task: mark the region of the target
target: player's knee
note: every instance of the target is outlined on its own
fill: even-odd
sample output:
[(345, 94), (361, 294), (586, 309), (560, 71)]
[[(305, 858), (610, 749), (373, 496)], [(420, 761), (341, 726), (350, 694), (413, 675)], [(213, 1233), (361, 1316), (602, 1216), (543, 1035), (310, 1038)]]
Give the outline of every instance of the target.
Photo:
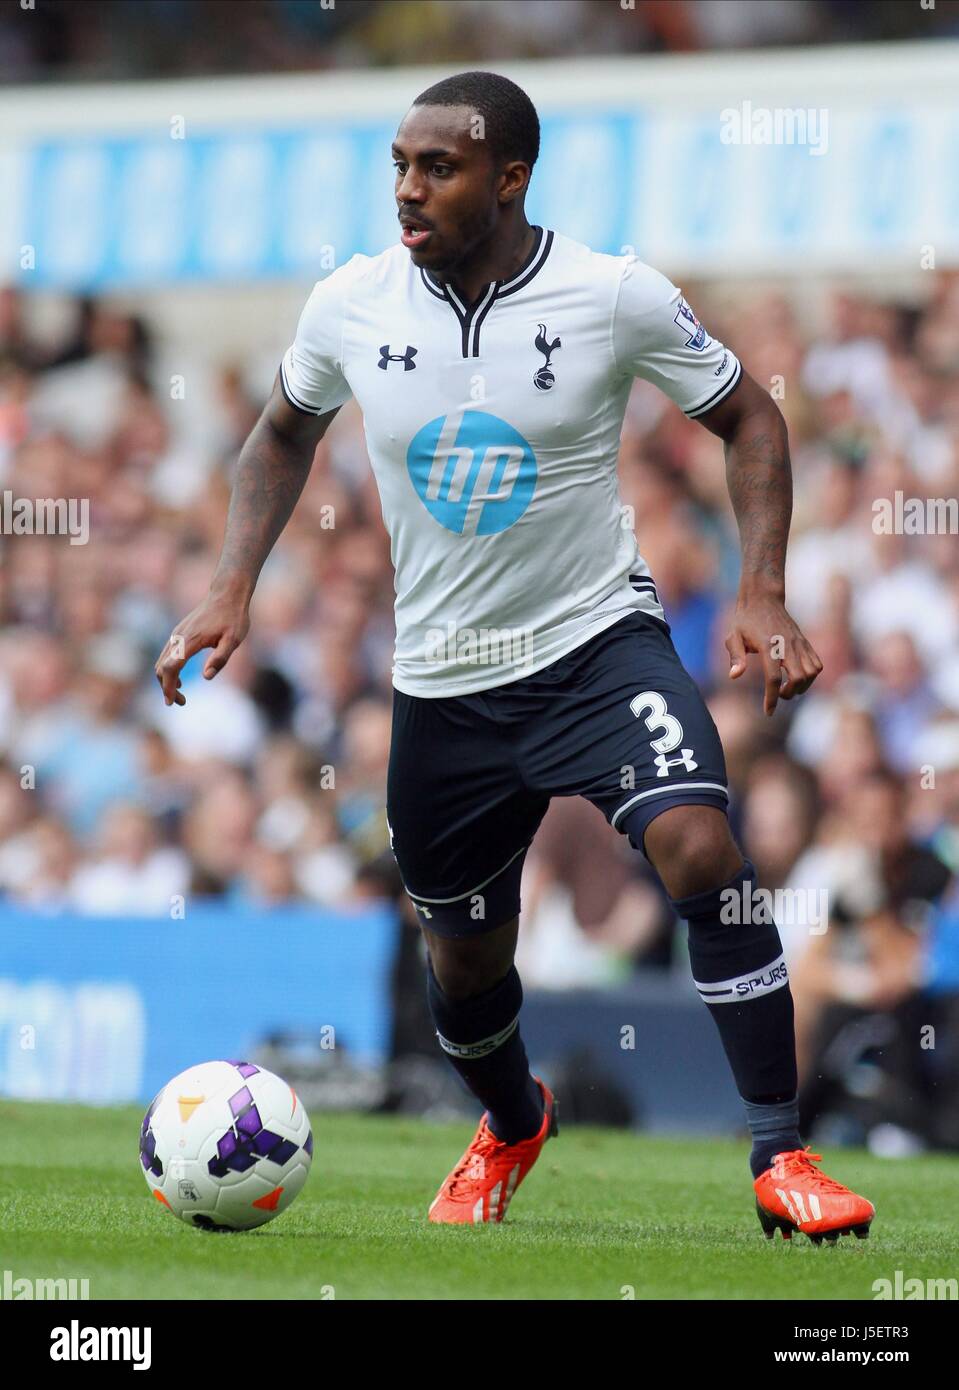
[(457, 939), (444, 938), (425, 932), (433, 974), (441, 990), (450, 1000), (462, 1000), (474, 997), (491, 989), (503, 979), (509, 971), (513, 961), (518, 920), (514, 920), (486, 936)]
[(671, 898), (679, 899), (720, 887), (731, 879), (741, 867), (744, 859), (733, 838), (725, 814), (717, 808), (699, 805), (672, 807), (654, 820), (647, 829), (645, 840), (646, 852), (661, 878)]
[(433, 957), (433, 973), (441, 990), (451, 1000), (460, 1001), (474, 997), (484, 992), (496, 983), (496, 979), (490, 979), (487, 973), (475, 962)]

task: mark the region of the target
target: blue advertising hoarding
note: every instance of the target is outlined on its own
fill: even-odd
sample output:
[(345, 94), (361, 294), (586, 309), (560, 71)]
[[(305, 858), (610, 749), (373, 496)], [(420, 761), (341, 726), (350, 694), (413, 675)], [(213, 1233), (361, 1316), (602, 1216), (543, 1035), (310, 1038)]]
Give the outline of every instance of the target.
[(302, 906), (234, 910), (212, 905), (190, 907), (184, 920), (47, 916), (0, 908), (0, 1096), (104, 1103), (150, 1099), (175, 1073), (201, 1060), (243, 1057), (257, 1040), (280, 1030), (326, 1035), (358, 1062), (372, 1066), (387, 1058), (392, 1024), (390, 981), (399, 928), (393, 908), (383, 903), (344, 913)]
[[(769, 263), (802, 272), (823, 263), (868, 269), (869, 257), (895, 258), (919, 270), (924, 247), (932, 247), (940, 265), (959, 261), (959, 99), (948, 105), (890, 107), (879, 100), (868, 110), (829, 108), (782, 112), (763, 108), (690, 107), (683, 112), (612, 108), (543, 117), (542, 151), (531, 182), (526, 211), (531, 219), (605, 252), (621, 254), (626, 247), (653, 264), (733, 271)], [(398, 239), (390, 147), (397, 121), (353, 119), (278, 128), (190, 128), (183, 138), (163, 126), (131, 134), (61, 135), (24, 144), (15, 211), (8, 216), (10, 244), (22, 248), (18, 278), (25, 287), (117, 288), (272, 279), (318, 279), (357, 252), (376, 255)]]

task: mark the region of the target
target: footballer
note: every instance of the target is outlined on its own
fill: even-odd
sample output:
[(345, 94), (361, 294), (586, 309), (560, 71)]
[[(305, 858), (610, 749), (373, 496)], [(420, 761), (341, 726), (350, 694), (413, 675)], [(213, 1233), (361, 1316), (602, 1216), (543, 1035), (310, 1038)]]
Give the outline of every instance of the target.
[(726, 346), (711, 337), (673, 283), (632, 255), (602, 255), (556, 231), (528, 223), (523, 204), (541, 142), (536, 110), (522, 88), (496, 73), (466, 72), (442, 80), (416, 97), (392, 144), (400, 238), (378, 256), (355, 255), (312, 289), (267, 405), (240, 453), (222, 551), (207, 599), (179, 624), (155, 666), (167, 704), (183, 704), (180, 669), (197, 651), (212, 647), (202, 674), (212, 679), (246, 635), (256, 578), (301, 494), (319, 440), (351, 396), (360, 406), (396, 572), (394, 698), (387, 804), (392, 849), (426, 941), (428, 1000), (440, 1047), (485, 1111), (475, 1136), (428, 1209), (435, 1223), (497, 1223), (558, 1124), (554, 1096), (530, 1070), (520, 1028), (522, 987), (515, 965), (523, 860), (552, 797), (582, 795), (653, 865), (687, 931), (692, 975), (715, 1024), (745, 1110), (758, 1214), (765, 1234), (803, 1232), (816, 1241), (869, 1232), (873, 1204), (823, 1174), (799, 1136), (792, 996), (777, 926), (722, 909), (737, 897), (748, 904), (756, 873), (730, 834), (723, 748), (702, 696), (677, 656), (654, 580), (623, 520), (616, 473), (622, 421), (634, 377), (651, 382), (725, 443), (727, 483), (741, 538), (741, 578), (728, 647), (731, 679), (742, 677), (751, 653), (763, 663), (765, 714), (808, 689), (823, 665), (784, 606), (784, 562), (792, 509), (787, 431), (780, 410)]

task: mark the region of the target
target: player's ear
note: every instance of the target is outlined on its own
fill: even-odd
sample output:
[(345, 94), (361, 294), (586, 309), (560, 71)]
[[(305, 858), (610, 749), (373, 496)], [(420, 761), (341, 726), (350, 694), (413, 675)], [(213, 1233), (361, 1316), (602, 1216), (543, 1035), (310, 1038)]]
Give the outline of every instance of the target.
[(521, 161), (511, 161), (501, 169), (499, 180), (499, 195), (501, 203), (514, 202), (518, 197), (522, 197), (528, 184), (531, 171), (527, 165)]

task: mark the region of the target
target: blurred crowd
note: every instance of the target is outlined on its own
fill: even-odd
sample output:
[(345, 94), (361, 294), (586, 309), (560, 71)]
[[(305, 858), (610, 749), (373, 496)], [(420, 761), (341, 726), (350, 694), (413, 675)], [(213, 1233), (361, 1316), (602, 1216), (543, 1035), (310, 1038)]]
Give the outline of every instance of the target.
[(858, 0), (521, 0), (257, 0), (55, 0), (43, 0), (30, 9), (9, 3), (0, 13), (0, 76), (10, 81), (139, 79), (213, 74), (300, 71), (421, 63), (425, 60), (473, 65), (489, 61), (625, 53), (709, 51), (762, 46), (955, 36), (959, 29), (959, 3), (941, 0), (929, 8), (904, 0), (865, 4)]
[[(179, 900), (202, 896), (267, 905), (294, 899), (338, 906), (385, 894), (403, 904), (383, 808), (391, 725), (392, 579), (388, 545), (355, 403), (346, 405), (319, 449), (305, 493), (257, 588), (251, 635), (214, 682), (202, 682), (195, 659), (185, 671), (186, 707), (166, 708), (151, 668), (170, 630), (204, 595), (220, 545), (235, 458), (263, 402), (247, 371), (256, 343), (212, 368), (213, 389), (194, 395), (188, 429), (148, 321), (109, 300), (77, 300), (70, 329), (56, 343), (33, 332), (33, 304), (11, 289), (0, 292), (0, 495), (90, 499), (90, 543), (73, 545), (67, 536), (0, 535), (0, 893), (10, 903), (94, 913), (171, 913)], [(811, 692), (765, 718), (758, 664), (734, 685), (723, 641), (736, 589), (738, 548), (719, 442), (644, 382), (634, 384), (621, 443), (621, 487), (684, 662), (706, 693), (726, 750), (734, 828), (764, 887), (783, 894), (777, 915), (795, 982), (801, 1059), (821, 1108), (831, 1046), (841, 1038), (836, 1085), (869, 1087), (869, 1050), (882, 1052), (888, 1082), (911, 1106), (932, 1082), (915, 1068), (959, 1066), (943, 1043), (923, 1054), (910, 1029), (941, 1023), (943, 1039), (959, 1039), (959, 540), (949, 514), (924, 503), (959, 496), (959, 273), (932, 275), (922, 303), (896, 303), (835, 291), (812, 334), (789, 294), (766, 293), (731, 301), (684, 286), (701, 318), (777, 396), (789, 424), (796, 489), (787, 602), (826, 666)], [(649, 866), (585, 801), (554, 801), (526, 863), (519, 968), (531, 986), (615, 982), (638, 967), (685, 967), (681, 935)], [(899, 534), (881, 524), (883, 498), (894, 521), (896, 499), (920, 499), (931, 533)]]
[[(794, 519), (787, 572), (787, 604), (825, 664), (812, 690), (768, 719), (762, 713), (758, 661), (746, 681), (730, 683), (725, 642), (736, 582), (739, 547), (717, 442), (641, 381), (634, 387), (623, 436), (620, 471), (623, 501), (634, 508), (639, 544), (657, 582), (677, 650), (705, 692), (724, 744), (731, 789), (731, 821), (774, 910), (794, 984), (804, 1132), (818, 1116), (833, 1115), (838, 1139), (863, 1140), (890, 1154), (926, 1143), (959, 1147), (959, 339), (959, 274), (940, 275), (923, 305), (885, 302), (836, 291), (820, 330), (804, 332), (794, 299), (770, 293), (713, 312), (707, 295), (692, 294), (712, 332), (734, 346), (753, 375), (773, 391), (789, 424), (795, 491)], [(638, 962), (688, 968), (683, 937), (649, 868), (583, 802), (554, 802), (530, 856), (519, 959), (524, 976), (564, 985), (615, 980)]]

